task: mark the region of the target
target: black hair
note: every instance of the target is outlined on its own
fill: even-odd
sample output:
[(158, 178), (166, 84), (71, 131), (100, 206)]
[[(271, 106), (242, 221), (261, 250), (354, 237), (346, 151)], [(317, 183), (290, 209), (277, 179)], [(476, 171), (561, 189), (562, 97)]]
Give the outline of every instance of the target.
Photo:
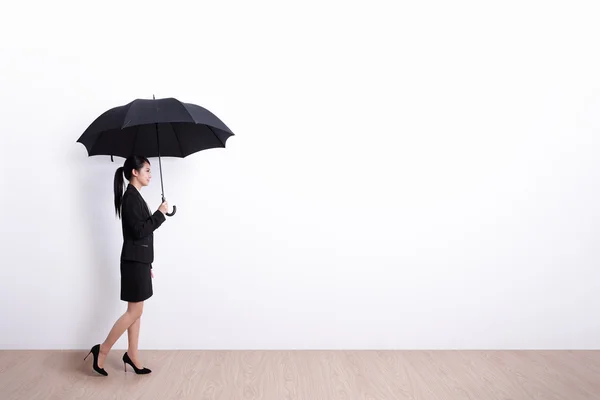
[(118, 168), (115, 173), (114, 180), (114, 201), (115, 211), (118, 217), (121, 218), (121, 209), (124, 186), (123, 174), (128, 181), (130, 181), (132, 177), (132, 171), (135, 170), (139, 171), (143, 168), (145, 163), (151, 164), (150, 163), (147, 158), (140, 156), (133, 155), (126, 159), (123, 166)]

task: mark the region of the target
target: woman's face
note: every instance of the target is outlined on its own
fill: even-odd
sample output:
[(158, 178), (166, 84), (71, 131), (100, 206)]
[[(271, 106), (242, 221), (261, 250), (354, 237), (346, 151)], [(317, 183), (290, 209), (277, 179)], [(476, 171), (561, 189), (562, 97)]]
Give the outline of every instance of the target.
[(133, 175), (135, 176), (142, 186), (148, 186), (150, 182), (152, 176), (151, 175), (151, 171), (150, 166), (148, 163), (144, 163), (144, 166), (138, 171), (134, 170)]

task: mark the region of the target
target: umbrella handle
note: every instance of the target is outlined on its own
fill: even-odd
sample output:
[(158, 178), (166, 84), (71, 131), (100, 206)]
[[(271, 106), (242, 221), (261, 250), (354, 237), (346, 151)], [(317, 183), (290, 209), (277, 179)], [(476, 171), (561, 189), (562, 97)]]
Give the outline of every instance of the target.
[(175, 216), (176, 211), (176, 207), (177, 206), (173, 205), (173, 211), (170, 213), (166, 213), (167, 216), (172, 217), (174, 214)]
[[(177, 206), (173, 205), (173, 211), (170, 213), (167, 212), (166, 215), (170, 217), (173, 217), (171, 216), (175, 215), (176, 211), (176, 207)], [(165, 202), (166, 200), (163, 195), (162, 200), (162, 202)]]

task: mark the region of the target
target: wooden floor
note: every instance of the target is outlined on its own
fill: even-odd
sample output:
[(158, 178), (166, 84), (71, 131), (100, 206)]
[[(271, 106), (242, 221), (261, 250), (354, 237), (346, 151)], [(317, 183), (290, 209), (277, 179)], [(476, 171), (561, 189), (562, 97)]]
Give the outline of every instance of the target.
[(141, 351), (140, 355), (145, 365), (153, 370), (152, 374), (138, 377), (129, 369), (125, 372), (121, 361), (122, 351), (113, 350), (104, 365), (110, 376), (104, 377), (92, 372), (92, 355), (84, 362), (85, 351), (0, 351), (0, 399), (52, 400), (85, 399), (164, 400), (187, 399), (266, 399), (270, 400), (301, 399), (309, 400), (362, 399), (384, 400), (421, 399), (525, 400), (529, 399), (562, 400), (600, 399), (600, 352), (596, 351)]

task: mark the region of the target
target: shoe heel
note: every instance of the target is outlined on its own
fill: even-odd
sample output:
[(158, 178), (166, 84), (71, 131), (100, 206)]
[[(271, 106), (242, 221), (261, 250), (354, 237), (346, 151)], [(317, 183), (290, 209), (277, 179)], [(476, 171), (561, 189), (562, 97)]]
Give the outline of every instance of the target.
[(126, 365), (129, 364), (133, 370), (136, 374), (148, 374), (152, 372), (150, 369), (143, 367), (145, 368), (137, 368), (126, 352), (124, 354), (122, 359), (124, 363), (125, 371), (127, 371)]
[(88, 354), (88, 356), (87, 354), (84, 358), (84, 361), (87, 359), (90, 354), (92, 354), (91, 350)]

